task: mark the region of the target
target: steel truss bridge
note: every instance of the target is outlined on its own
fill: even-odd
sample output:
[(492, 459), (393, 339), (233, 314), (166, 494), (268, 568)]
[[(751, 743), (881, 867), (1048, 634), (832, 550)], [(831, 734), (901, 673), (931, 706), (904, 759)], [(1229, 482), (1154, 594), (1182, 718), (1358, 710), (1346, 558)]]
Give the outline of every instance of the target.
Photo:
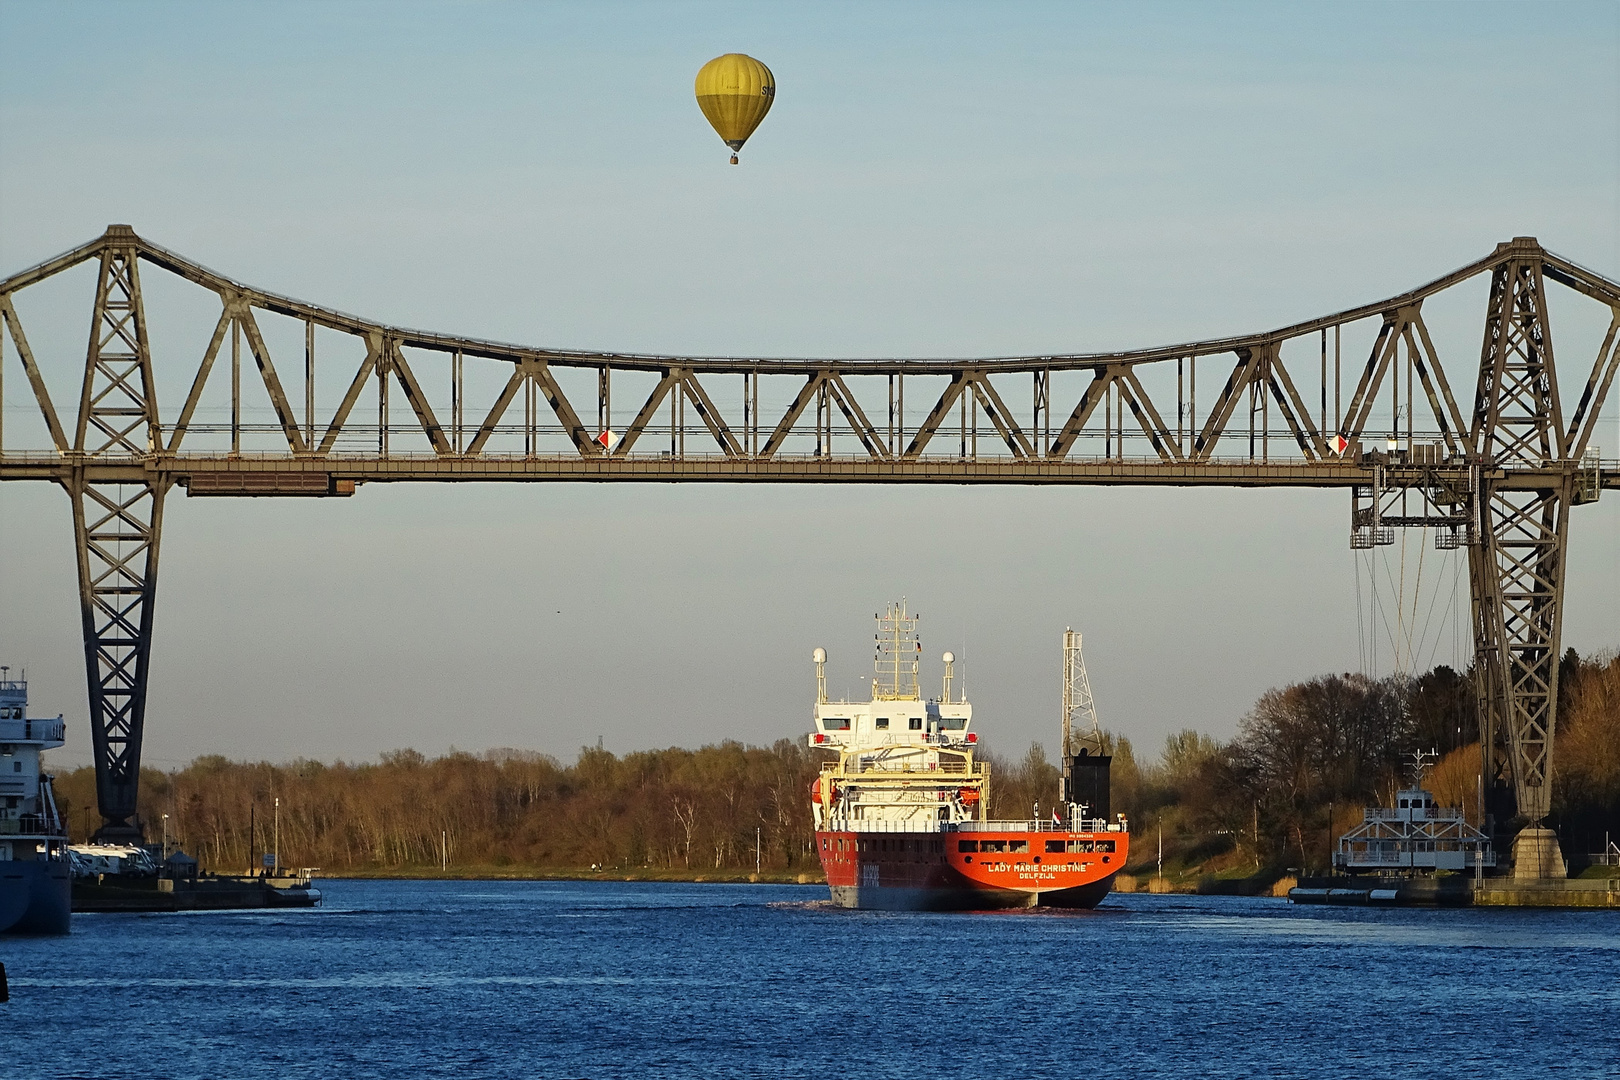
[[(248, 286), (111, 225), (99, 239), (0, 281), (0, 379), (16, 355), (44, 432), (28, 452), (10, 449), (0, 428), (0, 479), (60, 483), (72, 505), (102, 838), (138, 838), (137, 793), (164, 499), (178, 486), (192, 496), (347, 496), (364, 483), (403, 481), (633, 481), (1135, 485), (1347, 488), (1352, 547), (1392, 544), (1396, 527), (1433, 528), (1437, 547), (1467, 549), (1485, 775), (1511, 784), (1519, 816), (1535, 824), (1549, 812), (1569, 511), (1620, 485), (1616, 464), (1598, 460), (1593, 431), (1620, 362), (1620, 285), (1520, 237), (1446, 276), (1390, 299), (1263, 333), (1133, 351), (979, 359), (767, 359), (613, 354), (514, 345), (395, 327)], [(50, 372), (74, 371), (77, 409), (60, 412), (17, 310), (27, 291), (84, 263), (96, 271), (83, 367), (52, 355)], [(1424, 308), (1479, 275), (1489, 278), (1481, 347), (1465, 412), (1424, 319)], [(152, 346), (141, 278), (157, 269), (218, 312), (201, 353)], [(1559, 382), (1547, 300), (1555, 284), (1609, 321), (1595, 358), (1578, 358), (1579, 385)], [(1346, 360), (1344, 339), (1360, 335), (1365, 361)], [(189, 386), (183, 398), (159, 403), (159, 385)]]

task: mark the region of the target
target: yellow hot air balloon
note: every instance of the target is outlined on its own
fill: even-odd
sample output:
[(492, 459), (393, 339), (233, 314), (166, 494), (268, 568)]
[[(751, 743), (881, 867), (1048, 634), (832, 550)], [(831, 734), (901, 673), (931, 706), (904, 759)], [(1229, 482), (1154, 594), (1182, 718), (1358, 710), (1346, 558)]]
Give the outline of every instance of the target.
[(738, 164), (737, 154), (767, 114), (774, 100), (775, 88), (774, 76), (765, 64), (744, 54), (730, 53), (711, 60), (700, 69), (695, 80), (695, 92), (700, 109), (720, 136), (734, 152), (729, 163)]

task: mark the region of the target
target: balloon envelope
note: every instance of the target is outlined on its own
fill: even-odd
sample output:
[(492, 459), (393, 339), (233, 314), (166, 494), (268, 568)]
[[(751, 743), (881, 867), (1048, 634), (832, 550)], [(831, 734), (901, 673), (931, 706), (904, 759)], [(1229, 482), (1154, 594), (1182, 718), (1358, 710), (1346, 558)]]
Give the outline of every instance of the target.
[(695, 91), (700, 108), (719, 135), (734, 151), (739, 150), (765, 117), (774, 101), (775, 87), (774, 77), (766, 65), (744, 54), (732, 53), (712, 59), (699, 70), (695, 82)]

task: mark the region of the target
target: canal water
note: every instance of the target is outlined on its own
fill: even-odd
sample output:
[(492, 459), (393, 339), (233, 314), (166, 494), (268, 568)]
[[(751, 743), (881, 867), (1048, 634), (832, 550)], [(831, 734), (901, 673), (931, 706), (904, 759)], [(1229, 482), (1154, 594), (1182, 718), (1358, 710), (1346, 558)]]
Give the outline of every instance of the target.
[(915, 914), (847, 912), (826, 906), (824, 888), (749, 885), (520, 882), (329, 882), (323, 908), (298, 912), (79, 916), (68, 939), (0, 939), (12, 1000), (0, 1008), (7, 1043), (0, 1072), (13, 1077), (454, 1077), (1071, 1078), (1083, 1077), (1614, 1076), (1620, 1065), (1620, 913), (1294, 908), (1274, 899), (1116, 895), (1094, 912)]

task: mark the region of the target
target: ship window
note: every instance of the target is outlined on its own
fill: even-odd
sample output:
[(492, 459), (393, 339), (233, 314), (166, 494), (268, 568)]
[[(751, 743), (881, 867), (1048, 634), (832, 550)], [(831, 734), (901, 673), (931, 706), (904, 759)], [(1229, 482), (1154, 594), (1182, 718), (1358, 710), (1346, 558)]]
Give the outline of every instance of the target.
[(1097, 841), (1095, 850), (1103, 852), (1112, 852), (1116, 850), (1115, 841), (1111, 840)]
[(1049, 840), (1045, 841), (1045, 851), (1050, 852), (1061, 852), (1065, 851), (1066, 843), (1064, 840)]
[(913, 731), (922, 730), (923, 726), (923, 717), (910, 717), (908, 720), (908, 728)]
[(1029, 848), (1028, 842), (1024, 840), (1009, 840), (1007, 850), (1010, 852), (1027, 852)]
[(1006, 840), (982, 840), (980, 843), (980, 850), (984, 852), (1003, 852), (1007, 850)]
[(1069, 841), (1068, 851), (1079, 853), (1092, 853), (1095, 849), (1095, 845), (1093, 841), (1083, 840)]
[(967, 722), (965, 717), (941, 717), (941, 727), (946, 730), (960, 730), (965, 728)]
[(22, 762), (18, 760), (14, 762), (14, 772), (22, 772)]
[(960, 840), (958, 843), (958, 852), (975, 852), (979, 850), (979, 845), (977, 840)]
[(847, 718), (833, 718), (829, 717), (822, 720), (822, 727), (826, 730), (846, 731), (850, 729), (850, 720)]
[(877, 717), (874, 722), (877, 730), (887, 730), (889, 726), (889, 717)]
[(1405, 799), (1401, 799), (1399, 802), (1399, 808), (1409, 808), (1409, 800)]

